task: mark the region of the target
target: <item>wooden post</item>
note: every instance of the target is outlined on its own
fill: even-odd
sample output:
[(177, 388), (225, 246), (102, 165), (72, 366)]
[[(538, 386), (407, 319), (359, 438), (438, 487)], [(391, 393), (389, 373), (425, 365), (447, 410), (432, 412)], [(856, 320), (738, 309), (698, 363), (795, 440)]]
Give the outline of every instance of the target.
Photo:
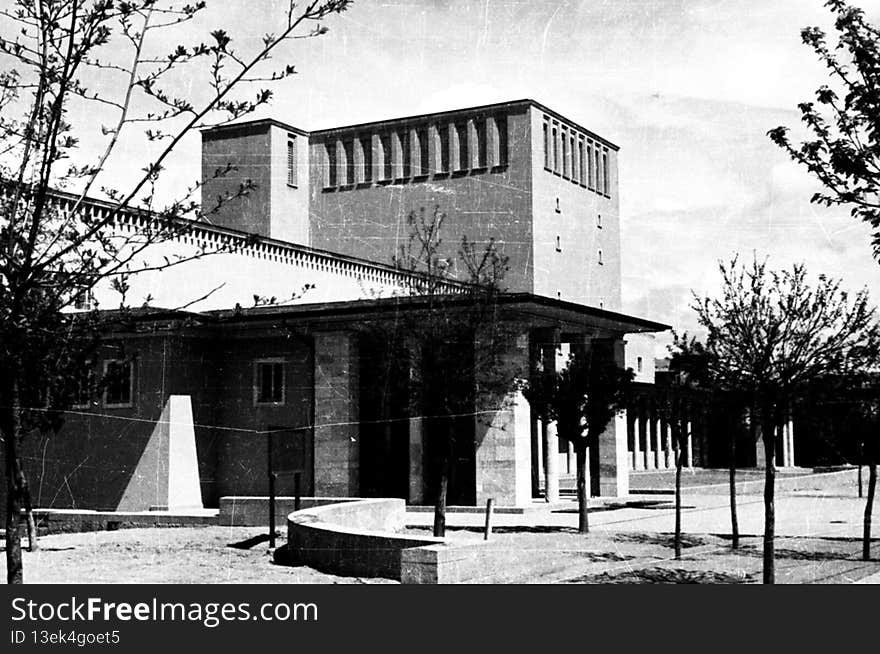
[(488, 540), (492, 530), (491, 520), (492, 516), (493, 506), (493, 499), (487, 499), (486, 512), (485, 523), (484, 536), (484, 540)]

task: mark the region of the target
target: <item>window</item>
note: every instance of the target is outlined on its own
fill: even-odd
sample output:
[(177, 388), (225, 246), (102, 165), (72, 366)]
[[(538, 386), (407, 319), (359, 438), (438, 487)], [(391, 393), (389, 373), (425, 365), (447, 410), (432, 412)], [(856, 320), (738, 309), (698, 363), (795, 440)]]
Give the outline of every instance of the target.
[(610, 196), (609, 172), (608, 169), (608, 153), (603, 151), (602, 158), (602, 169), (603, 173), (602, 180), (602, 191), (606, 196)]
[(545, 122), (543, 125), (544, 153), (544, 166), (546, 170), (551, 170), (551, 154), (550, 131), (550, 124)]
[(467, 127), (467, 123), (459, 123), (455, 125), (455, 136), (458, 146), (458, 159), (455, 163), (455, 167), (456, 171), (464, 171), (468, 169), (469, 153), (468, 148)]
[(561, 213), (560, 199), (557, 196), (556, 201), (555, 209), (556, 213)]
[(601, 214), (597, 214), (597, 227), (598, 229), (602, 229), (602, 216)]
[(562, 174), (563, 178), (568, 179), (570, 178), (570, 169), (571, 157), (569, 149), (569, 139), (567, 131), (563, 131), (562, 136)]
[(561, 244), (561, 238), (558, 234), (556, 237), (556, 249), (557, 253), (562, 251)]
[(104, 405), (108, 407), (130, 407), (132, 403), (132, 365), (130, 361), (122, 360), (106, 360), (104, 364), (104, 382), (105, 386), (104, 397)]
[(578, 141), (578, 155), (579, 169), (578, 180), (581, 186), (586, 186), (586, 180), (585, 151), (585, 145), (583, 141)]
[(95, 298), (92, 289), (88, 288), (81, 288), (76, 293), (73, 301), (74, 309), (79, 310), (90, 310), (94, 308), (95, 302)]
[(571, 173), (571, 180), (576, 183), (578, 182), (580, 173), (578, 167), (577, 146), (575, 138), (573, 134), (570, 138)]
[(603, 253), (601, 249), (599, 249), (598, 252), (598, 264), (600, 265), (604, 265), (603, 258)]
[(411, 142), (409, 129), (403, 129), (398, 135), (400, 145), (402, 168), (402, 178), (410, 178), (412, 175), (412, 159)]
[(382, 155), (382, 180), (389, 180), (393, 179), (392, 147), (390, 134), (380, 135), (380, 146)]
[(428, 176), (430, 172), (429, 161), (429, 153), (428, 132), (428, 128), (419, 128), (416, 133), (418, 144), (419, 162), (417, 175), (422, 176)]
[(355, 181), (354, 140), (346, 140), (344, 142), (345, 168), (346, 174), (345, 185), (353, 185)]
[(475, 137), (475, 145), (476, 149), (475, 158), (475, 167), (479, 168), (483, 168), (487, 167), (487, 132), (485, 120), (474, 120)]
[(506, 166), (508, 163), (508, 133), (507, 116), (498, 116), (495, 120), (498, 142), (498, 161), (495, 163), (500, 166)]
[(338, 176), (336, 150), (336, 146), (335, 142), (325, 144), (327, 166), (325, 179), (327, 187), (334, 187), (338, 185)]
[(556, 127), (553, 127), (552, 131), (553, 151), (553, 172), (558, 173), (559, 171), (559, 146), (558, 131)]
[(593, 151), (593, 146), (591, 142), (588, 146), (587, 156), (588, 166), (588, 187), (591, 191), (595, 189), (595, 165)]
[(372, 183), (373, 164), (372, 141), (372, 136), (366, 136), (359, 139), (359, 143), (362, 155), (362, 175), (359, 180), (365, 183)]
[(450, 134), (448, 129), (444, 128), (438, 128), (437, 133), (439, 141), (439, 145), (438, 146), (440, 154), (439, 161), (439, 173), (448, 173), (450, 169)]
[(255, 371), (254, 398), (255, 404), (283, 404), (285, 400), (284, 373), (284, 361), (277, 359), (263, 360), (255, 362)]
[(640, 373), (643, 371), (643, 359), (641, 356), (637, 357), (637, 372)]
[(295, 136), (289, 134), (287, 144), (287, 184), (293, 187), (297, 186), (296, 153), (295, 142)]

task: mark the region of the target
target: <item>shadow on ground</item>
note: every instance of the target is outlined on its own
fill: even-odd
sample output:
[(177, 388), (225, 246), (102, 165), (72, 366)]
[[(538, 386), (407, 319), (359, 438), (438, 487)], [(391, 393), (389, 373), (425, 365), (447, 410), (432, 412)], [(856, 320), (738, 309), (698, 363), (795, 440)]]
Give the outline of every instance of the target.
[(598, 584), (734, 584), (751, 583), (755, 581), (754, 576), (747, 574), (740, 575), (708, 571), (695, 571), (676, 568), (666, 568), (655, 567), (642, 569), (617, 572), (608, 572), (592, 575), (586, 575), (568, 580), (563, 583)]

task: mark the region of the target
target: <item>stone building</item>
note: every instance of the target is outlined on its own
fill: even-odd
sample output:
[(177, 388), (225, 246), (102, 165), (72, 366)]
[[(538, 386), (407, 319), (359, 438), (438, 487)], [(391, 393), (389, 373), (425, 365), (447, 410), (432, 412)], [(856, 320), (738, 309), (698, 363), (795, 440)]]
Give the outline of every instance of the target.
[[(591, 348), (627, 366), (626, 335), (666, 330), (665, 325), (621, 313), (618, 148), (608, 140), (532, 100), (527, 100), (310, 132), (271, 119), (209, 129), (202, 134), (203, 205), (245, 183), (254, 187), (246, 196), (222, 206), (183, 237), (148, 249), (156, 260), (190, 256), (204, 249), (220, 251), (167, 269), (131, 276), (125, 300), (132, 306), (148, 303), (105, 339), (97, 371), (117, 371), (113, 384), (71, 411), (61, 432), (30, 438), (27, 463), (38, 506), (132, 509), (181, 505), (168, 489), (172, 479), (197, 477), (202, 504), (215, 506), (220, 496), (267, 493), (267, 433), (273, 433), (272, 467), (279, 475), (279, 494), (292, 493), (293, 473), (299, 472), (303, 493), (319, 496), (383, 495), (430, 501), (430, 443), (421, 415), (402, 399), (393, 429), (377, 434), (370, 345), (361, 332), (366, 319), (392, 319), (399, 311), (419, 311), (418, 297), (407, 297), (405, 274), (391, 265), (392, 255), (407, 241), (409, 212), (439, 208), (445, 213), (444, 253), (453, 262), (462, 236), (479, 246), (493, 240), (510, 260), (500, 318), (520, 327), (508, 355), (527, 366), (536, 356), (560, 366), (567, 348)], [(459, 427), (469, 444), (461, 454), (451, 502), (473, 505), (491, 497), (500, 505), (526, 505), (532, 500), (547, 450), (554, 467), (569, 460), (532, 416), (522, 395), (513, 390), (489, 417), (466, 417)], [(626, 415), (610, 424), (590, 459), (595, 494), (627, 495), (631, 460)], [(91, 301), (106, 309), (118, 305), (120, 297), (107, 287), (96, 289)], [(136, 234), (145, 216), (131, 212), (118, 221), (119, 230)], [(174, 424), (191, 423), (182, 437), (195, 442), (194, 448), (174, 450)], [(276, 306), (254, 306), (254, 295), (278, 297)], [(173, 461), (173, 451), (190, 464), (187, 471)], [(95, 200), (89, 210), (106, 211), (110, 206)]]

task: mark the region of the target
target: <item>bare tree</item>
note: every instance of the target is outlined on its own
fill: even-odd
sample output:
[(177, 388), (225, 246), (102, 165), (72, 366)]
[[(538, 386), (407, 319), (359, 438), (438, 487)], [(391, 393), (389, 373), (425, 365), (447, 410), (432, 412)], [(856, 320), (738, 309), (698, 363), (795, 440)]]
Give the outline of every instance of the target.
[(814, 380), (829, 376), (847, 377), (876, 365), (880, 351), (880, 331), (875, 320), (875, 310), (869, 303), (867, 291), (861, 291), (852, 298), (840, 287), (840, 283), (820, 275), (815, 285), (810, 285), (804, 266), (796, 265), (790, 270), (774, 271), (756, 260), (744, 266), (735, 257), (729, 264), (719, 263), (722, 285), (719, 297), (696, 299), (694, 306), (699, 323), (707, 332), (706, 349), (708, 374), (716, 387), (741, 393), (754, 399), (766, 457), (764, 500), (763, 583), (774, 583), (775, 495), (775, 435), (784, 415)]
[[(204, 1), (185, 4), (167, 0), (18, 0), (0, 11), (0, 192), (0, 369), (4, 370), (0, 393), (0, 416), (7, 483), (6, 528), (8, 581), (19, 584), (23, 578), (19, 534), (21, 505), (30, 506), (26, 476), (20, 461), (20, 442), (31, 426), (44, 423), (42, 413), (58, 417), (71, 397), (70, 380), (53, 372), (76, 364), (92, 320), (65, 320), (61, 314), (98, 285), (111, 284), (124, 295), (129, 275), (174, 266), (208, 251), (156, 261), (148, 252), (154, 245), (178, 238), (221, 205), (249, 191), (248, 183), (217, 201), (216, 207), (203, 210), (198, 198), (199, 184), (194, 182), (183, 195), (167, 203), (158, 200), (167, 162), (187, 132), (241, 118), (271, 101), (271, 86), (296, 72), (292, 65), (272, 65), (271, 57), (286, 40), (321, 35), (327, 30), (319, 20), (347, 9), (351, 0), (313, 0), (302, 5), (290, 2), (276, 21), (277, 32), (263, 36), (257, 45), (237, 47), (227, 30), (215, 28), (207, 42), (184, 43), (183, 27), (207, 9)], [(131, 185), (115, 189), (105, 182), (107, 167), (124, 138), (140, 138), (145, 158), (135, 162)], [(90, 156), (78, 147), (83, 140), (101, 141), (98, 155)], [(97, 210), (89, 195), (99, 192), (111, 200)], [(137, 222), (137, 230), (118, 229), (124, 221)], [(220, 167), (213, 175), (222, 177), (232, 167)], [(22, 374), (32, 367), (42, 374)]]
[[(378, 384), (389, 388), (402, 378), (406, 378), (412, 411), (424, 417), (426, 435), (431, 446), (428, 463), (434, 472), (434, 536), (445, 535), (447, 500), (452, 476), (456, 474), (456, 452), (474, 449), (475, 443), (470, 429), (462, 427), (461, 421), (472, 423), (483, 414), (504, 407), (525, 371), (507, 356), (518, 333), (516, 322), (502, 315), (501, 300), (507, 260), (493, 240), (480, 247), (462, 236), (455, 257), (450, 257), (443, 243), (442, 233), (446, 216), (438, 207), (429, 213), (422, 209), (408, 214), (409, 236), (392, 261), (402, 273), (405, 284), (399, 310), (390, 320), (380, 320), (364, 326), (374, 341), (382, 342), (391, 354), (376, 370)], [(386, 418), (393, 418), (386, 407)]]

